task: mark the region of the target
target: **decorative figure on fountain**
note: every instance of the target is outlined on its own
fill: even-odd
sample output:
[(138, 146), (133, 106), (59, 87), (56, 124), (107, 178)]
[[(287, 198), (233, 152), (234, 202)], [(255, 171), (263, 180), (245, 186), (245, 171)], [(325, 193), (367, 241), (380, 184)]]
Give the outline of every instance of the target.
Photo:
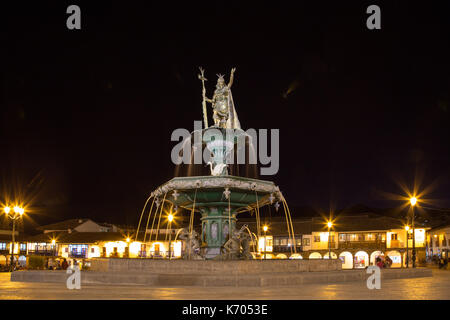
[[(204, 82), (207, 79), (204, 76), (204, 70), (200, 67), (201, 74), (199, 78), (203, 83), (203, 103), (208, 102), (212, 104), (214, 125), (217, 127), (231, 129), (241, 129), (239, 119), (238, 119), (233, 100), (231, 90), (232, 85), (236, 68), (232, 68), (229, 83), (225, 84), (224, 76), (219, 74), (215, 90), (212, 99), (206, 98), (206, 91), (204, 86)], [(205, 107), (204, 108), (204, 112), (206, 112)], [(207, 123), (205, 120), (205, 124)]]
[(212, 164), (214, 163), (210, 161), (206, 164), (210, 166), (211, 174), (211, 175), (216, 176), (224, 175), (228, 175), (228, 171), (227, 169), (228, 165), (224, 163), (220, 163), (216, 165)]
[(223, 258), (226, 260), (236, 260), (240, 258), (240, 231), (235, 230), (232, 232), (232, 236), (224, 245), (225, 252), (223, 254)]
[(244, 232), (242, 232), (240, 236), (240, 241), (242, 249), (241, 255), (241, 259), (248, 260), (252, 260), (253, 258), (252, 254), (250, 252), (250, 246), (251, 240), (248, 233)]
[(185, 227), (181, 232), (179, 236), (179, 239), (183, 240), (185, 245), (185, 249), (182, 258), (188, 260), (204, 260), (204, 259), (200, 254), (200, 246), (199, 235), (194, 229), (191, 234)]
[(245, 230), (248, 227), (245, 225), (239, 230), (235, 230), (232, 232), (232, 236), (223, 246), (224, 251), (214, 259), (218, 260), (249, 260), (254, 259), (250, 252), (250, 240), (248, 234)]

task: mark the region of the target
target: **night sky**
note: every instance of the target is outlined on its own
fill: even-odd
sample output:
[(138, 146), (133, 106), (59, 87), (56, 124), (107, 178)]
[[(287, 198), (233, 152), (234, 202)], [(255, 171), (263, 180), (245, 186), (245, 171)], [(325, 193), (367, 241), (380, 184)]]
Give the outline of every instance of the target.
[[(449, 7), (446, 2), (414, 3), (408, 1), (370, 2), (335, 1), (313, 5), (311, 1), (287, 3), (271, 2), (269, 6), (258, 1), (246, 7), (226, 1), (195, 6), (193, 2), (151, 5), (147, 2), (50, 2), (40, 1), (32, 4), (3, 7), (1, 20), (6, 23), (1, 29), (3, 43), (1, 129), (1, 193), (3, 203), (8, 198), (24, 198), (35, 222), (53, 222), (74, 217), (89, 217), (96, 221), (136, 224), (145, 200), (151, 191), (173, 177), (174, 171), (169, 152), (176, 143), (170, 141), (171, 132), (178, 127), (193, 130), (193, 120), (202, 120), (201, 83), (197, 77), (199, 65), (206, 69), (207, 95), (212, 96), (218, 72), (228, 76), (232, 67), (237, 67), (232, 91), (242, 128), (280, 128), (280, 169), (278, 175), (261, 178), (277, 182), (292, 207), (309, 206), (326, 210), (330, 207), (343, 208), (358, 204), (376, 207), (390, 207), (399, 205), (385, 196), (384, 192), (404, 194), (399, 183), (412, 187), (415, 178), (421, 180), (423, 187), (434, 186), (429, 195), (438, 207), (450, 207), (450, 46)], [(81, 6), (81, 30), (68, 30), (66, 9), (71, 3)], [(366, 9), (371, 3), (381, 6), (381, 30), (368, 30)]]

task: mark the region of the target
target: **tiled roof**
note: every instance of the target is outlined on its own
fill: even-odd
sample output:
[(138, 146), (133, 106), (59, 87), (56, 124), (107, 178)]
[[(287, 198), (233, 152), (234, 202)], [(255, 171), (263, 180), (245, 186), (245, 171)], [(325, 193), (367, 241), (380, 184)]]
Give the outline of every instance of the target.
[[(283, 236), (288, 234), (287, 229), (287, 225), (286, 220), (282, 221), (281, 219), (274, 219), (267, 223), (269, 229), (268, 234), (279, 236)], [(294, 234), (310, 234), (312, 229), (312, 224), (310, 219), (308, 220), (293, 220)], [(239, 229), (245, 224), (247, 224), (249, 228), (253, 233), (257, 234), (257, 226), (255, 220), (251, 221), (243, 220), (238, 219), (237, 226)], [(265, 224), (261, 221), (261, 227)]]
[[(334, 225), (332, 230), (337, 232), (366, 231), (370, 231), (385, 230), (403, 228), (404, 224), (401, 220), (389, 217), (380, 216), (373, 214), (366, 214), (362, 215), (358, 215), (340, 216), (334, 220)], [(310, 234), (313, 232), (327, 231), (326, 220), (320, 217), (312, 217), (314, 218), (302, 219), (292, 219), (292, 222), (295, 235), (302, 234)], [(287, 223), (285, 218), (276, 217), (267, 222), (271, 235), (287, 235)], [(256, 218), (251, 219), (239, 219), (237, 224), (239, 228), (244, 224), (247, 224), (252, 232), (256, 233)], [(264, 224), (262, 220), (261, 226)]]
[(51, 232), (49, 233), (36, 235), (28, 238), (28, 242), (50, 242), (54, 238), (57, 243), (94, 243), (100, 241), (124, 241), (126, 236), (119, 232), (70, 232), (72, 233), (64, 232)]
[(71, 220), (66, 220), (61, 222), (50, 224), (38, 227), (37, 230), (64, 230), (73, 229), (91, 219), (69, 219)]

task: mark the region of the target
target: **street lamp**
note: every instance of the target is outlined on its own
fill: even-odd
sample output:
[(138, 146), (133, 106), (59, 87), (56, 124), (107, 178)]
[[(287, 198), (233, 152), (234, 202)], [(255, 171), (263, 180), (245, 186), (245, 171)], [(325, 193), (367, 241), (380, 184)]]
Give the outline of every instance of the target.
[(405, 226), (406, 236), (406, 250), (407, 248), (406, 255), (406, 268), (409, 268), (409, 235), (408, 235), (410, 227), (407, 225)]
[(413, 239), (412, 244), (412, 267), (415, 268), (416, 266), (416, 259), (415, 240), (415, 217), (414, 206), (415, 206), (417, 202), (417, 198), (415, 197), (411, 197), (410, 200), (411, 207), (412, 213), (412, 235)]
[(54, 239), (53, 238), (51, 242), (53, 249), (53, 256), (57, 257), (56, 256), (56, 240)]
[(266, 260), (266, 233), (268, 229), (268, 226), (266, 225), (263, 226), (264, 236), (264, 260)]
[(172, 235), (171, 224), (172, 222), (174, 217), (172, 216), (174, 215), (170, 214), (168, 215), (169, 227), (169, 247), (168, 251), (169, 255), (169, 261), (171, 258), (171, 233)]
[(21, 218), (24, 213), (24, 209), (22, 207), (16, 206), (15, 206), (11, 212), (11, 207), (7, 206), (6, 205), (3, 209), (3, 210), (7, 216), (9, 218), (13, 221), (12, 240), (11, 260), (10, 267), (11, 272), (14, 271), (14, 257), (15, 237), (15, 223), (17, 219)]
[(331, 239), (330, 232), (331, 228), (333, 225), (334, 224), (330, 221), (327, 222), (328, 232), (328, 239), (329, 255), (329, 259), (331, 259)]
[(127, 238), (125, 240), (127, 244), (126, 250), (122, 255), (123, 258), (130, 258), (130, 243), (131, 239), (127, 234)]

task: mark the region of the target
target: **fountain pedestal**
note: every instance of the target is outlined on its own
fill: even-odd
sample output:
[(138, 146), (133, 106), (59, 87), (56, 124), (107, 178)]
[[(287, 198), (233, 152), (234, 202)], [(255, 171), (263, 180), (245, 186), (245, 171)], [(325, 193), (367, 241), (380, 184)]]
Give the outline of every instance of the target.
[(202, 219), (201, 217), (202, 225), (202, 245), (204, 257), (208, 259), (213, 258), (221, 253), (221, 248), (228, 239), (228, 237), (230, 230), (234, 230), (236, 225), (236, 215), (233, 213), (229, 214), (228, 208), (222, 207), (201, 208)]

